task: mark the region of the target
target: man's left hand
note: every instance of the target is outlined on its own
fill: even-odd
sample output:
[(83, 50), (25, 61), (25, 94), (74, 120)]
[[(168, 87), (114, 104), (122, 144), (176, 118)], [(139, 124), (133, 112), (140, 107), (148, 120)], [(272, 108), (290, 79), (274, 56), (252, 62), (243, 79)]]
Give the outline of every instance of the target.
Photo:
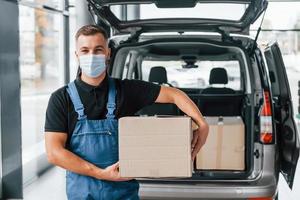
[(199, 128), (193, 132), (192, 147), (192, 160), (194, 161), (195, 158), (197, 154), (205, 143), (208, 135), (208, 130), (209, 132), (208, 126), (203, 127), (199, 126), (201, 127)]

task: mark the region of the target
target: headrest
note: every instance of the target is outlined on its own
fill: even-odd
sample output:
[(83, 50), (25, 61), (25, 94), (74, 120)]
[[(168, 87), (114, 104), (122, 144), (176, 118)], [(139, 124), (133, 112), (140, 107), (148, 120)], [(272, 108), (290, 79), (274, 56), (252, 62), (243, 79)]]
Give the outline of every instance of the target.
[(210, 73), (209, 84), (227, 84), (228, 82), (228, 78), (227, 71), (223, 68), (213, 68)]
[(149, 78), (149, 82), (155, 82), (161, 84), (168, 83), (167, 76), (167, 72), (165, 68), (161, 66), (155, 66), (157, 67), (152, 67), (150, 71)]

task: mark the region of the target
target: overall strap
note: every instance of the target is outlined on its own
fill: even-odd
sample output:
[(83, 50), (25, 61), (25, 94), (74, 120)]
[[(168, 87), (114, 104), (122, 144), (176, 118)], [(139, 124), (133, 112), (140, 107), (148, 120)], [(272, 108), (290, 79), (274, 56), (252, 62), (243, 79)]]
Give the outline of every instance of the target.
[(111, 119), (115, 118), (115, 116), (114, 112), (116, 108), (116, 92), (115, 81), (111, 78), (109, 76), (108, 80), (109, 78), (109, 91), (108, 95), (107, 110), (106, 118), (110, 118)]
[(80, 120), (86, 118), (86, 116), (84, 112), (84, 107), (81, 101), (74, 81), (73, 81), (68, 84), (67, 91), (69, 95), (74, 106), (74, 108), (78, 115), (78, 120)]

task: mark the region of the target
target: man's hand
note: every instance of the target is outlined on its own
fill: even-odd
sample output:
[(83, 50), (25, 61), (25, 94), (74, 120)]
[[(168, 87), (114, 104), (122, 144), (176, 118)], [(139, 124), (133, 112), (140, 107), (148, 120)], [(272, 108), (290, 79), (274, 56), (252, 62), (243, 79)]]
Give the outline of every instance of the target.
[(193, 132), (192, 147), (192, 160), (194, 161), (195, 158), (197, 154), (205, 143), (208, 135), (208, 130), (209, 132), (208, 126), (203, 127), (199, 126), (201, 127), (199, 128)]
[(179, 109), (189, 116), (196, 122), (199, 127), (194, 133), (194, 136), (192, 142), (192, 159), (194, 160), (197, 154), (198, 153), (205, 142), (207, 137), (209, 128), (207, 122), (206, 122), (197, 106), (184, 92), (178, 89), (170, 87), (161, 86), (161, 89), (159, 94), (155, 102), (160, 103), (171, 103), (176, 104)]
[(78, 174), (94, 177), (98, 179), (108, 180), (113, 181), (126, 181), (131, 179), (121, 177), (118, 168), (120, 167), (118, 162), (104, 169), (102, 169), (91, 163), (83, 159), (82, 158), (66, 149), (65, 148), (67, 137), (67, 133), (46, 132), (45, 135), (45, 139), (48, 161), (53, 164), (61, 167), (71, 171)]
[(118, 162), (114, 164), (110, 166), (109, 166), (102, 170), (100, 175), (99, 178), (104, 180), (113, 181), (126, 181), (134, 179), (132, 178), (125, 178), (120, 176), (119, 167), (119, 162)]

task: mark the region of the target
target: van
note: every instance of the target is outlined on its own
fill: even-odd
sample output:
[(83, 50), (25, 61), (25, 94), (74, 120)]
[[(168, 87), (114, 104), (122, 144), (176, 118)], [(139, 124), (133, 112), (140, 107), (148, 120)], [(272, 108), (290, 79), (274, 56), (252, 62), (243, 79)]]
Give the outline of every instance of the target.
[[(140, 179), (140, 199), (256, 199), (278, 199), (278, 177), (281, 172), (288, 184), (292, 189), (297, 162), (299, 155), (299, 140), (294, 117), (289, 85), (281, 52), (277, 43), (273, 42), (263, 46), (258, 45), (255, 38), (249, 37), (249, 28), (267, 9), (268, 2), (264, 0), (188, 0), (181, 1), (166, 0), (87, 0), (90, 11), (95, 18), (97, 24), (105, 28), (112, 36), (109, 44), (112, 51), (112, 56), (110, 61), (109, 74), (113, 77), (123, 79), (137, 79), (177, 88), (185, 92), (195, 103), (199, 108), (204, 116), (240, 116), (245, 126), (245, 170), (194, 170), (191, 178)], [(178, 108), (171, 104), (153, 104), (139, 111), (136, 115), (184, 115)]]

